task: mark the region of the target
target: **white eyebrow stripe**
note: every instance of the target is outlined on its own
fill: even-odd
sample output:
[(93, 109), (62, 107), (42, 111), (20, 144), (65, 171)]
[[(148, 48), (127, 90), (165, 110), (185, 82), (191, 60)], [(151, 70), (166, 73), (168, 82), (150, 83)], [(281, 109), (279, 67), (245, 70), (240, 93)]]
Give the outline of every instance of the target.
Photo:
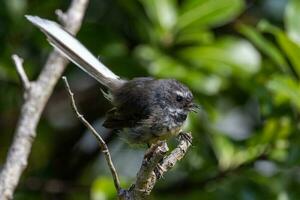
[(170, 107), (169, 109), (168, 107), (168, 111), (173, 114), (176, 114), (181, 113), (182, 109), (178, 108), (174, 108)]
[(182, 92), (177, 90), (175, 93), (178, 95), (179, 95), (183, 97), (185, 96), (183, 92), (182, 94)]

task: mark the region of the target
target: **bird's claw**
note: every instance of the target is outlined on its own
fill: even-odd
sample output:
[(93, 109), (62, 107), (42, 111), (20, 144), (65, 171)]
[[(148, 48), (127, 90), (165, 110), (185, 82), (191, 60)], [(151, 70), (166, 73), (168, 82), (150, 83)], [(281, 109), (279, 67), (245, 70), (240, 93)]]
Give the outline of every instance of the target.
[(191, 145), (192, 143), (192, 135), (189, 133), (184, 132), (180, 132), (179, 135), (179, 140), (183, 140), (188, 141)]

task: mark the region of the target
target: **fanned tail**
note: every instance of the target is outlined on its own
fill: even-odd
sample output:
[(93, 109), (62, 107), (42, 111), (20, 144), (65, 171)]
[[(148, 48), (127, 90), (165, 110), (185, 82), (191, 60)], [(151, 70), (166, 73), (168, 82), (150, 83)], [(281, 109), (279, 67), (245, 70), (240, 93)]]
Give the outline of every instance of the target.
[(35, 16), (26, 15), (25, 17), (33, 24), (39, 28), (47, 37), (51, 45), (84, 71), (111, 90), (120, 86), (124, 81), (122, 80), (110, 70), (105, 66), (85, 47), (72, 35), (68, 32), (61, 26), (55, 22)]

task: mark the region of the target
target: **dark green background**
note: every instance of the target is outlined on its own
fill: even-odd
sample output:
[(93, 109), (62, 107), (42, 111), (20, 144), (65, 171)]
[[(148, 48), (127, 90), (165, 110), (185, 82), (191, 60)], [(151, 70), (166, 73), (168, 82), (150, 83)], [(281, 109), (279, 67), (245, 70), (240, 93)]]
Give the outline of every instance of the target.
[[(300, 75), (300, 1), (296, 0), (154, 0), (91, 0), (78, 38), (104, 63), (120, 76), (127, 79), (138, 76), (171, 77), (176, 78), (189, 86), (193, 92), (197, 103), (201, 104), (203, 108), (200, 113), (190, 115), (185, 130), (191, 130), (194, 137), (193, 145), (184, 159), (157, 184), (152, 195), (152, 199), (239, 199), (243, 200), (270, 199), (287, 200), (300, 198), (300, 137), (299, 133), (300, 91), (299, 79)], [(28, 166), (15, 193), (15, 199), (91, 199), (95, 200), (114, 199), (115, 191), (105, 163), (95, 140), (78, 120), (71, 109), (65, 89), (60, 81), (47, 105), (38, 128)], [(0, 163), (4, 163), (8, 148), (11, 142), (22, 102), (22, 89), (13, 64), (10, 58), (12, 53), (16, 53), (25, 59), (25, 68), (30, 80), (34, 80), (38, 75), (51, 48), (42, 33), (25, 20), (24, 14), (30, 14), (56, 20), (54, 12), (59, 8), (64, 10), (69, 6), (69, 1), (1, 0), (0, 6)], [(131, 184), (139, 167), (145, 148), (130, 147), (117, 136), (101, 128), (103, 117), (110, 106), (101, 93), (99, 84), (76, 67), (70, 64), (65, 72), (75, 93), (76, 100), (85, 116), (102, 133), (110, 148), (124, 187)], [(177, 141), (170, 141), (171, 147)]]

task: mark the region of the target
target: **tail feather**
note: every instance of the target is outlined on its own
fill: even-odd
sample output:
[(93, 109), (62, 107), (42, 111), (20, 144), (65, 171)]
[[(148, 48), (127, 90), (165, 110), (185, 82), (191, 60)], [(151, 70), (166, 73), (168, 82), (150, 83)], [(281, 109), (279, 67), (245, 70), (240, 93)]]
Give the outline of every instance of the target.
[(41, 30), (47, 37), (51, 45), (64, 55), (75, 64), (94, 78), (107, 87), (111, 90), (123, 83), (121, 79), (105, 66), (85, 47), (72, 35), (61, 27), (60, 25), (55, 22), (41, 18), (36, 16), (32, 16), (26, 15), (27, 19)]

